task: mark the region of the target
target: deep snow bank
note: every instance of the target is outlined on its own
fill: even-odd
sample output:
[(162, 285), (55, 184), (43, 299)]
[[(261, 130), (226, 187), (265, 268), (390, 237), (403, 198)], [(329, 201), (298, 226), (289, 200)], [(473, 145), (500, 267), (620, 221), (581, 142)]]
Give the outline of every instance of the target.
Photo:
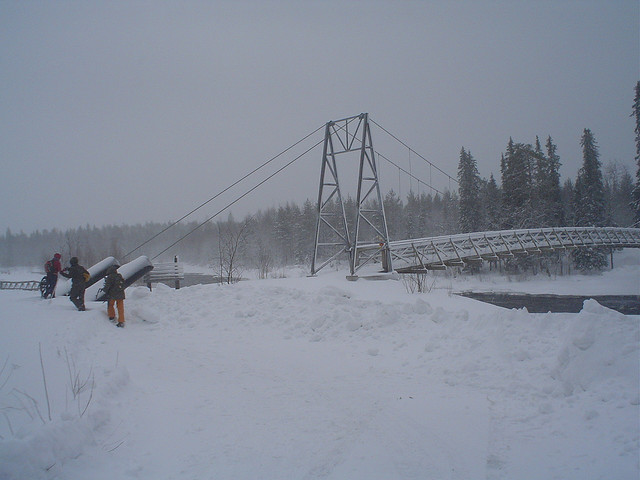
[[(408, 295), (401, 282), (346, 282), (342, 273), (316, 277), (243, 282), (233, 286), (206, 285), (173, 290), (160, 284), (152, 293), (142, 287), (127, 290), (127, 328), (122, 332), (107, 321), (103, 304), (89, 302), (90, 312), (76, 312), (66, 298), (42, 300), (28, 292), (0, 292), (0, 351), (8, 366), (0, 377), (0, 403), (6, 416), (0, 419), (0, 478), (173, 478), (506, 478), (638, 478), (639, 317), (626, 317), (590, 301), (579, 314), (530, 314), (523, 310), (508, 310), (453, 296), (436, 288), (431, 294)], [(49, 421), (39, 353), (41, 349), (52, 415)], [(73, 399), (73, 378), (87, 379), (85, 388)]]

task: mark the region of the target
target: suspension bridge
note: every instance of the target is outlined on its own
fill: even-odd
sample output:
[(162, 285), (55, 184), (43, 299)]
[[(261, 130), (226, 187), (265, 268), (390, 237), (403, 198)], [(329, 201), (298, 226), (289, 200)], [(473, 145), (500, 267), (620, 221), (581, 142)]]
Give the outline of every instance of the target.
[[(458, 183), (455, 179), (379, 124), (369, 118), (367, 113), (328, 122), (266, 161), (126, 254), (123, 261), (177, 224), (313, 137), (324, 128), (324, 137), (264, 178), (194, 228), (152, 257), (142, 255), (122, 265), (112, 256), (89, 268), (92, 284), (103, 278), (109, 265), (118, 265), (127, 286), (146, 275), (148, 285), (155, 278), (150, 272), (159, 266), (155, 275), (166, 279), (166, 264), (152, 264), (154, 260), (322, 144), (320, 176), (316, 207), (317, 211), (314, 244), (310, 272), (313, 277), (326, 266), (341, 258), (348, 260), (349, 272), (346, 279), (357, 280), (360, 269), (370, 266), (383, 273), (397, 272), (402, 274), (421, 273), (538, 254), (584, 248), (640, 248), (640, 229), (611, 227), (562, 227), (478, 232), (401, 240), (390, 240), (379, 177), (378, 158), (383, 160), (411, 179), (437, 193), (442, 194), (431, 182), (424, 181), (402, 166), (374, 149), (371, 133), (371, 123), (405, 148), (412, 155), (421, 159), (429, 166), (429, 171), (435, 170), (451, 183)], [(339, 169), (349, 165), (358, 167), (353, 231), (349, 230), (349, 223), (345, 203), (345, 191)], [(0, 289), (42, 289), (46, 286), (44, 277), (40, 282), (0, 282)], [(184, 274), (175, 257), (170, 276), (177, 284)], [(63, 295), (67, 286), (62, 285), (56, 291)]]
[[(197, 230), (321, 145), (322, 150), (317, 201), (317, 215), (310, 273), (315, 275), (326, 266), (339, 259), (347, 259), (349, 268), (348, 279), (355, 280), (363, 267), (371, 266), (379, 272), (418, 273), (476, 264), (547, 252), (596, 247), (619, 248), (640, 248), (640, 229), (609, 227), (562, 227), (480, 232), (401, 240), (390, 240), (379, 177), (378, 158), (383, 160), (419, 184), (441, 194), (432, 181), (426, 182), (393, 160), (374, 149), (371, 132), (372, 123), (413, 155), (426, 163), (430, 172), (434, 170), (451, 184), (458, 181), (414, 150), (392, 133), (363, 113), (358, 115), (328, 122), (266, 161), (126, 254), (125, 259), (195, 212), (199, 210), (306, 142), (323, 129), (324, 137), (259, 181), (150, 259), (155, 260)], [(346, 191), (342, 183), (343, 179), (340, 169), (348, 170), (348, 166), (357, 166), (357, 182), (354, 221), (349, 222), (345, 205)], [(153, 268), (147, 256), (131, 263), (142, 265), (140, 272), (132, 272), (136, 278)]]
[[(548, 228), (481, 232), (396, 241), (388, 242), (388, 252), (398, 273), (423, 273), (433, 270), (443, 270), (449, 267), (460, 267), (511, 258), (557, 251), (564, 251), (589, 247), (640, 248), (640, 229), (607, 227), (556, 227)], [(357, 270), (376, 257), (382, 257), (384, 245), (376, 244), (358, 246), (358, 252), (361, 257), (356, 263)]]
[[(458, 183), (455, 179), (372, 119), (366, 112), (358, 115), (328, 122), (266, 161), (126, 254), (125, 259), (178, 223), (215, 200), (223, 194), (259, 172), (324, 129), (324, 137), (264, 178), (150, 259), (153, 260), (175, 246), (191, 234), (321, 145), (322, 150), (317, 201), (317, 216), (310, 274), (315, 275), (326, 266), (339, 259), (347, 259), (349, 267), (348, 279), (357, 279), (359, 270), (368, 265), (376, 265), (381, 272), (415, 273), (425, 272), (547, 252), (592, 247), (627, 248), (640, 248), (640, 229), (605, 227), (563, 227), (483, 232), (401, 240), (390, 240), (379, 177), (378, 159), (381, 159), (414, 181), (442, 195), (431, 179), (425, 181), (374, 148), (371, 132), (372, 123), (413, 155), (423, 161), (451, 184)], [(345, 203), (346, 194), (340, 169), (357, 165), (357, 184), (355, 204), (355, 227), (350, 232)]]
[[(519, 256), (524, 256), (546, 252), (591, 247), (640, 248), (640, 229), (601, 227), (565, 227), (483, 232), (391, 241), (389, 237), (376, 160), (377, 153), (373, 147), (368, 115), (364, 114), (326, 123), (317, 207), (318, 213), (314, 250), (311, 271), (312, 276), (341, 255), (349, 258), (350, 279), (357, 279), (357, 272), (367, 264), (380, 264), (382, 272), (416, 273), (440, 270)], [(337, 158), (350, 153), (356, 153), (359, 162), (355, 230), (350, 235), (339, 178)], [(333, 198), (337, 198), (342, 210), (337, 212), (330, 205)], [(390, 133), (377, 124), (383, 131)]]

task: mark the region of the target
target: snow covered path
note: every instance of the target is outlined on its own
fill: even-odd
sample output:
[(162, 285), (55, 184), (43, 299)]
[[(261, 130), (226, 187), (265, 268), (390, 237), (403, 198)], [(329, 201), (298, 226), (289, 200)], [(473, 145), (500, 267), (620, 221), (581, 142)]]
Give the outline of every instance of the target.
[[(90, 312), (75, 312), (67, 298), (44, 301), (27, 292), (0, 292), (0, 354), (10, 360), (0, 383), (12, 372), (0, 395), (1, 406), (15, 406), (21, 390), (37, 400), (45, 423), (18, 410), (10, 412), (13, 436), (0, 417), (0, 478), (129, 479), (287, 478), (306, 479), (432, 479), (637, 478), (639, 471), (639, 317), (626, 317), (589, 301), (580, 314), (534, 314), (507, 310), (440, 292), (410, 296), (400, 282), (346, 282), (341, 274), (318, 277), (251, 281), (228, 287), (209, 285), (173, 290), (159, 286), (151, 293), (142, 287), (127, 291), (127, 329), (117, 329), (107, 320), (102, 304), (90, 303)], [(92, 374), (96, 385), (70, 400), (70, 370)], [(39, 355), (41, 345), (53, 418), (48, 422)], [(88, 401), (87, 413), (79, 413)]]
[[(255, 289), (237, 295), (227, 313), (217, 305), (228, 300), (228, 289), (213, 288), (214, 298), (192, 287), (185, 304), (176, 305), (171, 299), (163, 308), (159, 323), (174, 324), (170, 330), (162, 326), (135, 322), (142, 316), (156, 319), (159, 313), (132, 306), (133, 321), (126, 332), (134, 344), (154, 344), (153, 352), (145, 348), (118, 351), (118, 362), (125, 366), (141, 395), (119, 406), (128, 437), (126, 448), (139, 451), (129, 465), (118, 466), (120, 475), (147, 478), (208, 478), (212, 470), (224, 478), (253, 478), (260, 472), (270, 472), (269, 478), (381, 478), (422, 478), (428, 472), (432, 478), (465, 478), (484, 470), (486, 422), (484, 407), (478, 408), (478, 399), (455, 400), (458, 394), (449, 387), (444, 392), (433, 392), (425, 378), (415, 378), (400, 365), (390, 367), (373, 345), (364, 349), (353, 342), (326, 345), (321, 332), (327, 310), (320, 314), (306, 335), (293, 336), (306, 323), (291, 309), (291, 321), (303, 322), (289, 330), (273, 329), (278, 317), (270, 313), (298, 306), (285, 302), (283, 289), (269, 288), (257, 299)], [(457, 448), (464, 443), (469, 456), (464, 463), (451, 454), (446, 445)], [(442, 410), (445, 406), (458, 425), (452, 438), (450, 426), (442, 423)], [(330, 306), (336, 298), (345, 300), (344, 292), (327, 287)], [(266, 323), (254, 322), (260, 306), (265, 307)], [(189, 318), (216, 318), (211, 323), (191, 324)], [(187, 290), (179, 292), (163, 289), (166, 296), (184, 295)], [(107, 324), (105, 334), (115, 334)], [(437, 409), (438, 415), (424, 414)], [(293, 296), (303, 295), (294, 289)], [(280, 326), (291, 324), (285, 319)]]

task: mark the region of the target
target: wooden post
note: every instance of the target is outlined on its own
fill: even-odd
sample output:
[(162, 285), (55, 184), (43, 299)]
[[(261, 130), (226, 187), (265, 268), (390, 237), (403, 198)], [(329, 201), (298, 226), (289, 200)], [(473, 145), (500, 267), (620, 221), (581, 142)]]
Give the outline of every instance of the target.
[[(174, 265), (176, 276), (178, 273), (178, 255), (174, 256), (174, 260), (175, 266)], [(176, 278), (175, 281), (175, 289), (180, 289), (180, 282), (179, 278)]]
[(610, 262), (611, 268), (613, 271), (614, 266), (613, 255), (613, 248), (610, 248)]
[(385, 272), (389, 272), (389, 257), (388, 259), (389, 252), (387, 248), (385, 248), (385, 244), (381, 242), (379, 245), (382, 249), (381, 255), (382, 265), (382, 270)]

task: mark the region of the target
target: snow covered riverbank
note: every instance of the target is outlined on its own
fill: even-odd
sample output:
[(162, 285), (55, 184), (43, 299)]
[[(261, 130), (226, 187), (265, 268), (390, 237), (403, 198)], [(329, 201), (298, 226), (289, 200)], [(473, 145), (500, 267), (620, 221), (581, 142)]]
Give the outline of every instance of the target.
[(0, 377), (0, 479), (87, 479), (277, 479), (481, 479), (637, 479), (639, 472), (639, 370), (640, 316), (624, 316), (588, 300), (579, 314), (530, 314), (523, 310), (508, 310), (449, 294), (454, 291), (479, 288), (550, 293), (638, 293), (638, 265), (632, 264), (601, 275), (515, 283), (503, 278), (439, 279), (429, 294), (409, 294), (401, 281), (345, 281), (343, 272), (323, 272), (316, 278), (297, 277), (245, 282), (231, 286), (205, 285), (173, 290), (167, 287), (127, 289), (127, 329), (117, 329), (107, 320), (103, 303), (88, 302), (89, 312), (76, 312), (66, 297), (43, 301), (35, 292), (0, 291), (0, 360), (5, 366)]

